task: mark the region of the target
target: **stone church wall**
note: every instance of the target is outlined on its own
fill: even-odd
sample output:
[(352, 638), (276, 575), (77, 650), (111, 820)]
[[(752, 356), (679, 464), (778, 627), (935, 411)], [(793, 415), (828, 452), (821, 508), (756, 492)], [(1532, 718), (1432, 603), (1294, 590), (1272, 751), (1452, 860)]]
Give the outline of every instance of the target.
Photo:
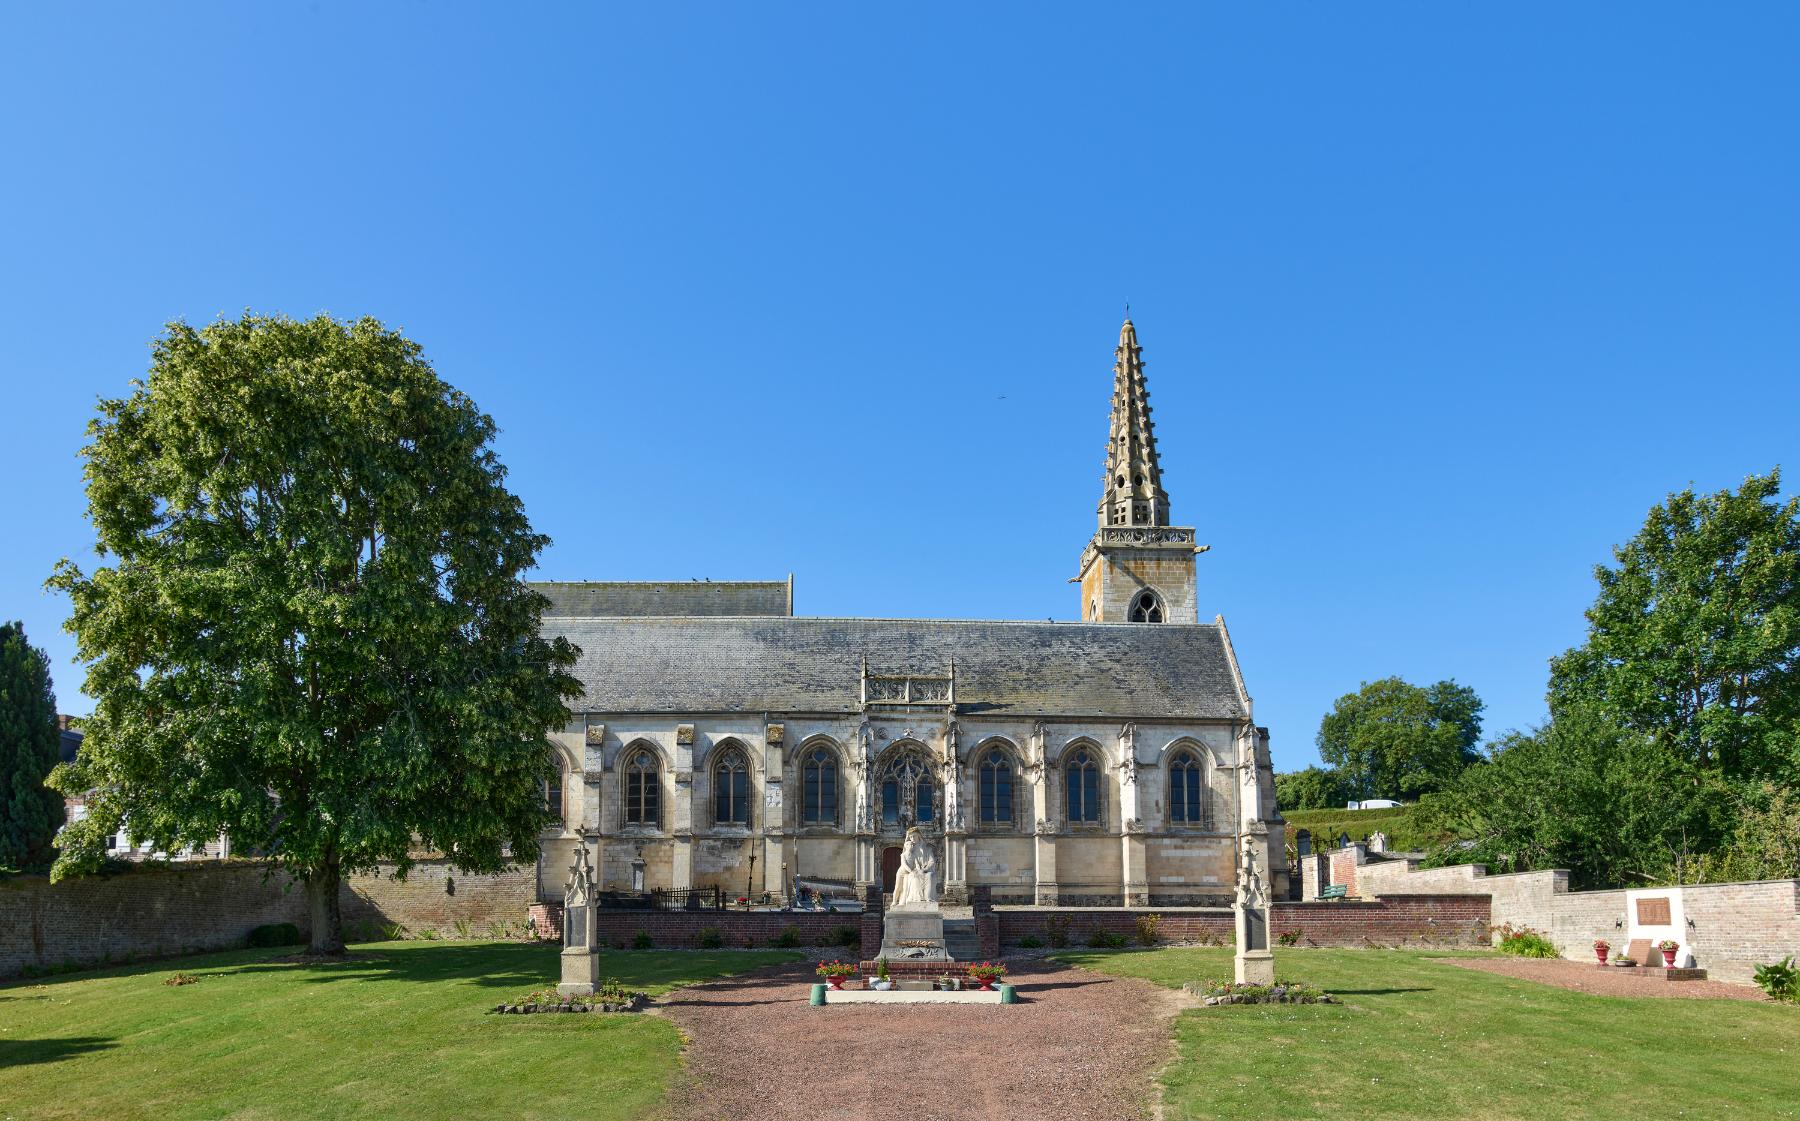
[[(76, 878), (52, 884), (42, 877), (18, 877), (0, 882), (0, 977), (17, 976), (26, 970), (241, 947), (250, 930), (259, 925), (291, 921), (305, 931), (310, 927), (303, 888), (279, 872), (266, 876), (262, 865), (235, 861), (142, 866), (114, 876)], [(414, 933), (429, 929), (448, 934), (460, 919), (479, 932), (491, 922), (523, 923), (534, 894), (531, 866), (489, 876), (463, 875), (440, 861), (420, 861), (403, 883), (381, 874), (347, 878), (341, 900), (345, 925), (398, 923)]]

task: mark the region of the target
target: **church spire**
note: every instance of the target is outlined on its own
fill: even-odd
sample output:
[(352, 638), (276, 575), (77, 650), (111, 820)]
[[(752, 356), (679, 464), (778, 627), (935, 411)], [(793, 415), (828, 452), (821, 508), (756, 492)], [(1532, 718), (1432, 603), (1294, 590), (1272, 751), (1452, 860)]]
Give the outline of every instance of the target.
[(1100, 527), (1169, 526), (1168, 496), (1162, 487), (1141, 351), (1132, 320), (1124, 319), (1115, 353), (1114, 384), (1102, 500), (1097, 508)]

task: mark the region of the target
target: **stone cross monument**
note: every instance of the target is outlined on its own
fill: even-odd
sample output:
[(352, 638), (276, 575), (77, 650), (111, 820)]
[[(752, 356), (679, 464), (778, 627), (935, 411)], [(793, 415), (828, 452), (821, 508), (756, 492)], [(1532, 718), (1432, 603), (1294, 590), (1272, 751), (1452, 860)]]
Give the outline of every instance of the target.
[(599, 963), (596, 944), (597, 926), (595, 911), (597, 900), (596, 885), (585, 844), (578, 844), (565, 893), (564, 934), (561, 956), (561, 979), (557, 991), (564, 996), (585, 996), (594, 993), (598, 980)]
[(1235, 979), (1238, 983), (1273, 984), (1275, 979), (1272, 951), (1269, 946), (1269, 898), (1262, 878), (1257, 869), (1254, 837), (1247, 837), (1239, 861), (1237, 892), (1234, 905), (1236, 933)]

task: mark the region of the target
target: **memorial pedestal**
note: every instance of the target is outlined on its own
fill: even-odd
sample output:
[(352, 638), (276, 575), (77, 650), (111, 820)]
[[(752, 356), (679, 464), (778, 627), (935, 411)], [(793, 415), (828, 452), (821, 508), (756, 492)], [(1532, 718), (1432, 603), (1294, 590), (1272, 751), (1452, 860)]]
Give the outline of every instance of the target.
[(878, 956), (892, 963), (907, 961), (928, 961), (947, 962), (951, 960), (945, 945), (942, 913), (934, 906), (929, 908), (900, 908), (888, 910), (883, 917), (883, 938)]

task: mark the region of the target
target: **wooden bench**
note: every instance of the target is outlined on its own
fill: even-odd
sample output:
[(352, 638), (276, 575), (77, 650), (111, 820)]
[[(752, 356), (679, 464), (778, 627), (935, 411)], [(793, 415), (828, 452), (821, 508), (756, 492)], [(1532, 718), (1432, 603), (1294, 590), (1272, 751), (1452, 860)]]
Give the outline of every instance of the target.
[(1347, 884), (1333, 884), (1325, 887), (1319, 892), (1318, 900), (1338, 900), (1347, 898), (1348, 894)]

